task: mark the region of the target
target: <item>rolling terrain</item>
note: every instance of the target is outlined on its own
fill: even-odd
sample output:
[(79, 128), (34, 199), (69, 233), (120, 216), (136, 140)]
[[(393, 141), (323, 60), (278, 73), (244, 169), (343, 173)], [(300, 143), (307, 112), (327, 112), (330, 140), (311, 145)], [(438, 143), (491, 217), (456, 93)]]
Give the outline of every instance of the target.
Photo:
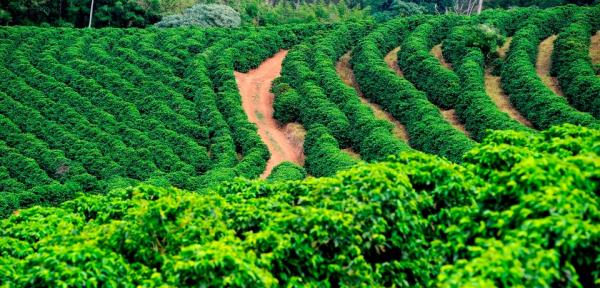
[(600, 81), (597, 58), (600, 5), (587, 7), (563, 6), (547, 9), (484, 10), (480, 16), (422, 15), (392, 19), (386, 22), (354, 21), (332, 24), (295, 24), (256, 28), (86, 29), (22, 27), (0, 27), (0, 267), (0, 287), (160, 287), (275, 287), (280, 286), (343, 287), (497, 287), (590, 287), (600, 284), (600, 181)]

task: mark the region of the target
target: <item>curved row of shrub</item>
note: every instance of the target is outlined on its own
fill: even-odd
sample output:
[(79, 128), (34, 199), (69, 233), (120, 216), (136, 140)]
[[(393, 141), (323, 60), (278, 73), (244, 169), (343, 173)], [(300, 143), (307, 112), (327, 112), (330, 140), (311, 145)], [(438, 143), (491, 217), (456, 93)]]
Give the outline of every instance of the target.
[(225, 41), (212, 46), (208, 50), (220, 51), (217, 58), (214, 54), (207, 57), (208, 69), (216, 95), (216, 102), (219, 109), (223, 115), (232, 132), (233, 139), (237, 148), (237, 152), (241, 154), (243, 158), (237, 165), (239, 167), (236, 171), (250, 178), (256, 177), (263, 172), (270, 154), (267, 148), (258, 135), (256, 125), (250, 122), (242, 107), (241, 100), (233, 72), (234, 72), (233, 57), (237, 54), (234, 49), (228, 49), (230, 42)]
[[(136, 123), (123, 122), (117, 123), (110, 123), (100, 126), (105, 130), (118, 138), (122, 138), (128, 143), (135, 145), (136, 149), (144, 151), (150, 149), (157, 151), (149, 158), (154, 160), (161, 170), (171, 173), (183, 173), (192, 175), (206, 171), (209, 165), (207, 152), (205, 148), (197, 144), (195, 140), (188, 138), (166, 129), (157, 120), (151, 121), (145, 125), (155, 125), (147, 134), (143, 132), (125, 128), (122, 124), (127, 123), (130, 127), (143, 122), (138, 116)], [(67, 73), (61, 77), (64, 79), (77, 79), (83, 81), (77, 87), (81, 88), (90, 83), (84, 80), (72, 70), (66, 69), (59, 64), (49, 55), (44, 52), (42, 54), (41, 66), (48, 65), (46, 68), (51, 75), (57, 75), (61, 69)], [(97, 94), (105, 91), (100, 90), (96, 92), (98, 99), (94, 104), (102, 107), (102, 103), (106, 102), (104, 97), (111, 95)], [(45, 79), (44, 83), (48, 83), (55, 80), (44, 75)], [(87, 92), (93, 93), (93, 87), (88, 87)], [(85, 103), (88, 99), (82, 97), (80, 103)], [(92, 108), (97, 107), (88, 102), (87, 107)], [(77, 95), (64, 88), (59, 91), (68, 92)], [(194, 167), (190, 169), (186, 168), (190, 163)], [(150, 142), (149, 137), (155, 138)], [(146, 179), (146, 177), (135, 178), (140, 179)], [(112, 108), (123, 108), (113, 106)], [(148, 144), (152, 144), (149, 146), (144, 146)], [(143, 157), (147, 158), (148, 154)]]
[(597, 120), (589, 114), (581, 112), (570, 106), (566, 99), (555, 94), (545, 85), (537, 74), (534, 65), (540, 41), (555, 33), (572, 22), (573, 16), (583, 9), (573, 6), (565, 6), (543, 10), (530, 16), (523, 28), (519, 29), (514, 36), (504, 64), (502, 68), (501, 76), (503, 89), (508, 93), (512, 104), (538, 129), (545, 129), (553, 125), (564, 123), (569, 123), (587, 126), (598, 126)]
[[(41, 53), (42, 57), (38, 62), (38, 67), (48, 73), (47, 75), (40, 74), (36, 76), (40, 79), (38, 86), (45, 91), (57, 91), (56, 95), (70, 96), (73, 100), (73, 107), (84, 115), (90, 115), (94, 118), (100, 119), (100, 121), (94, 121), (100, 128), (119, 139), (134, 149), (160, 149), (153, 161), (163, 171), (170, 172), (185, 168), (183, 171), (194, 174), (206, 171), (209, 165), (207, 152), (205, 148), (197, 144), (195, 140), (185, 137), (167, 129), (156, 121), (145, 124), (155, 124), (147, 134), (136, 129), (130, 129), (129, 127), (144, 127), (135, 125), (143, 123), (139, 116), (134, 122), (119, 122), (106, 111), (117, 111), (123, 107), (113, 105), (104, 110), (97, 108), (105, 106), (106, 98), (114, 95), (109, 94), (99, 94), (104, 90), (94, 91), (94, 86), (86, 87), (89, 83), (74, 71), (58, 63), (49, 53), (53, 49), (46, 49)], [(55, 78), (60, 79), (70, 84), (72, 80), (79, 81), (80, 85), (73, 85), (78, 91), (71, 90), (68, 86), (56, 81)], [(87, 92), (95, 96), (89, 97), (87, 93), (80, 96), (77, 92), (81, 92), (83, 87), (87, 88)], [(193, 166), (193, 170), (188, 169), (188, 164)], [(124, 124), (129, 124), (127, 128)]]
[[(597, 147), (600, 131), (566, 124), (537, 134), (495, 130), (481, 145), (467, 153), (464, 166), (418, 152), (406, 152), (381, 163), (363, 164), (329, 178), (269, 183), (262, 181), (237, 180), (224, 183), (207, 193), (196, 193), (147, 185), (112, 190), (105, 195), (83, 195), (58, 207), (25, 209), (0, 222), (0, 282), (19, 287), (35, 283), (43, 287), (68, 286), (89, 283), (98, 285), (195, 287), (200, 286), (265, 287), (286, 286), (335, 287), (359, 286), (380, 287), (546, 286), (593, 287), (599, 278), (600, 224), (597, 172), (600, 167)], [(7, 174), (0, 169), (0, 180)]]
[(389, 155), (409, 150), (410, 148), (406, 143), (394, 136), (392, 132), (393, 126), (390, 122), (377, 119), (370, 107), (361, 102), (356, 90), (343, 82), (335, 70), (335, 62), (353, 46), (366, 33), (364, 24), (354, 24), (340, 27), (326, 36), (317, 40), (312, 49), (310, 57), (304, 59), (311, 59), (313, 70), (318, 77), (318, 83), (331, 101), (335, 103), (346, 116), (350, 123), (347, 139), (349, 139), (351, 147), (360, 154), (362, 159), (369, 161), (383, 159)]
[[(409, 147), (399, 139), (393, 136), (391, 123), (377, 119), (370, 108), (362, 103), (355, 90), (342, 82), (335, 70), (335, 61), (350, 48), (363, 35), (368, 27), (364, 24), (341, 25), (326, 35), (318, 36), (314, 38), (308, 43), (294, 47), (287, 55), (282, 72), (283, 76), (280, 81), (289, 84), (293, 89), (281, 91), (288, 88), (280, 84), (275, 90), (278, 94), (275, 101), (275, 111), (277, 119), (285, 123), (299, 121), (308, 127), (317, 124), (327, 127), (334, 137), (344, 146), (349, 146), (359, 153), (364, 160), (383, 159), (388, 155), (409, 149)], [(349, 159), (345, 153), (330, 157)], [(314, 158), (307, 155), (307, 167), (315, 167), (309, 163)], [(337, 141), (335, 147), (339, 147)]]
[(388, 111), (407, 128), (411, 146), (418, 150), (443, 156), (454, 161), (461, 161), (463, 154), (476, 144), (464, 134), (453, 127), (443, 118), (438, 108), (429, 101), (424, 93), (418, 90), (408, 81), (398, 76), (387, 65), (383, 59), (384, 51), (389, 51), (399, 44), (406, 34), (428, 18), (416, 17), (391, 20), (384, 24), (359, 41), (357, 47), (353, 50), (352, 65), (358, 84), (366, 97), (379, 104)]
[(401, 43), (401, 48), (398, 53), (398, 63), (406, 79), (410, 81), (419, 89), (427, 93), (427, 96), (430, 101), (444, 110), (454, 108), (459, 100), (460, 90), (461, 85), (458, 77), (454, 72), (443, 67), (436, 57), (430, 54), (431, 48), (442, 41), (450, 32), (453, 27), (465, 20), (461, 17), (453, 15), (444, 15), (444, 16), (431, 18), (411, 31)]
[(455, 105), (456, 113), (464, 124), (466, 128), (474, 139), (479, 141), (483, 139), (489, 130), (508, 130), (527, 131), (532, 130), (513, 119), (506, 113), (501, 111), (486, 92), (484, 76), (486, 62), (490, 61), (499, 43), (503, 43), (503, 38), (490, 26), (470, 24), (458, 26), (452, 29), (450, 33), (443, 43), (443, 54), (453, 65), (453, 70), (458, 76), (460, 80), (459, 96)]
[[(143, 180), (162, 186), (172, 185), (198, 190), (237, 176), (256, 177), (262, 173), (269, 153), (242, 111), (233, 73), (239, 52), (235, 49), (255, 43), (259, 58), (285, 47), (322, 28), (316, 24), (298, 27), (279, 27), (274, 34), (267, 30), (241, 29), (231, 33), (211, 29), (196, 34), (184, 29), (167, 32), (160, 30), (124, 30), (110, 29), (96, 30), (48, 29), (13, 27), (0, 29), (2, 58), (0, 68), (5, 79), (0, 83), (2, 123), (8, 125), (0, 134), (7, 156), (3, 158), (1, 182), (3, 194), (0, 201), (3, 217), (15, 209), (35, 204), (57, 204), (73, 196), (76, 191), (97, 192), (116, 186), (131, 185)], [(213, 53), (214, 59), (200, 54), (208, 45), (215, 46), (213, 51), (227, 50), (227, 54)], [(246, 38), (253, 39), (228, 50), (214, 44), (237, 43)], [(263, 59), (246, 59), (243, 65), (257, 66)], [(223, 69), (222, 77), (213, 79), (215, 67)], [(17, 172), (21, 169), (31, 172), (31, 177)]]
[[(589, 16), (583, 13), (575, 17), (575, 21), (558, 34), (558, 37), (554, 44), (554, 52), (552, 55), (552, 73), (557, 76), (560, 85), (570, 104), (577, 108), (578, 110), (588, 112), (598, 119), (600, 119), (600, 78), (596, 76), (596, 72), (589, 56), (590, 42), (591, 37), (600, 27), (600, 25), (593, 28), (589, 20), (593, 17), (600, 17), (600, 13), (597, 12)], [(600, 8), (594, 9), (600, 11)]]
[(274, 117), (281, 123), (299, 122), (307, 130), (304, 142), (305, 166), (308, 174), (318, 177), (332, 175), (336, 172), (356, 164), (356, 160), (340, 149), (348, 146), (350, 139), (346, 137), (350, 127), (350, 122), (344, 113), (330, 100), (325, 92), (318, 84), (318, 75), (310, 69), (307, 59), (307, 53), (311, 48), (307, 42), (291, 48), (283, 62), (281, 76), (273, 84), (272, 91), (275, 95), (274, 104)]

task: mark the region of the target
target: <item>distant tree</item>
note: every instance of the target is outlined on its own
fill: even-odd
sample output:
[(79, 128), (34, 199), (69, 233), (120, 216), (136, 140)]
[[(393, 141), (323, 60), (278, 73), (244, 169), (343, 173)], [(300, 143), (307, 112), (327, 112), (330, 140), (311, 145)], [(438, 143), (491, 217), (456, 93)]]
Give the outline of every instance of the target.
[(478, 9), (478, 4), (483, 1), (481, 0), (455, 0), (452, 9), (448, 9), (451, 11), (461, 14), (470, 15)]
[(427, 8), (423, 6), (413, 2), (409, 2), (400, 0), (396, 0), (387, 11), (377, 12), (373, 15), (376, 20), (380, 22), (386, 21), (394, 17), (401, 16), (407, 16), (423, 14), (429, 12)]
[(163, 17), (163, 20), (155, 24), (158, 27), (185, 27), (189, 26), (212, 27), (226, 27), (231, 28), (240, 26), (241, 20), (239, 13), (229, 6), (217, 4), (197, 4), (190, 8), (185, 10), (182, 14)]
[(537, 6), (541, 8), (545, 8), (560, 5), (572, 4), (581, 5), (590, 5), (596, 3), (600, 3), (600, 1), (596, 0), (485, 0), (484, 2), (485, 6), (492, 8), (502, 7), (507, 8), (513, 6)]
[(395, 14), (402, 16), (406, 16), (422, 14), (427, 12), (427, 9), (425, 7), (413, 2), (409, 2), (398, 0), (400, 1), (396, 1), (393, 6), (392, 4), (391, 10), (395, 12)]
[(198, 3), (198, 0), (137, 0), (139, 5), (146, 10), (154, 10), (158, 11), (162, 15), (169, 15), (178, 14), (182, 13), (185, 9), (189, 8)]
[[(59, 26), (65, 26), (86, 27), (90, 22), (90, 16), (92, 0), (2, 0), (0, 3), (0, 23), (4, 25), (36, 25), (47, 24)], [(139, 5), (138, 1), (134, 0), (94, 0), (93, 8), (92, 27), (103, 27), (107, 26), (118, 27), (143, 27), (159, 20), (158, 9), (147, 9)], [(148, 0), (158, 2), (160, 0)]]

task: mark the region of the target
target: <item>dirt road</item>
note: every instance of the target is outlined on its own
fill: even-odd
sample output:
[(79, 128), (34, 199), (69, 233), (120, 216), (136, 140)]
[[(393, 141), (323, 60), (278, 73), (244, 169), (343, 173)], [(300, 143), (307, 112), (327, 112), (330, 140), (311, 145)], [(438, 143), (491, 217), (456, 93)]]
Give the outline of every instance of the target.
[(303, 149), (292, 141), (285, 131), (273, 117), (273, 104), (274, 96), (270, 91), (274, 79), (280, 75), (282, 62), (288, 52), (283, 50), (266, 60), (257, 68), (246, 73), (234, 72), (237, 84), (242, 100), (242, 105), (250, 121), (258, 126), (258, 134), (267, 146), (271, 154), (271, 158), (268, 160), (266, 168), (260, 178), (265, 178), (270, 174), (272, 169), (278, 164), (284, 161), (289, 161), (297, 164), (302, 165), (304, 160)]

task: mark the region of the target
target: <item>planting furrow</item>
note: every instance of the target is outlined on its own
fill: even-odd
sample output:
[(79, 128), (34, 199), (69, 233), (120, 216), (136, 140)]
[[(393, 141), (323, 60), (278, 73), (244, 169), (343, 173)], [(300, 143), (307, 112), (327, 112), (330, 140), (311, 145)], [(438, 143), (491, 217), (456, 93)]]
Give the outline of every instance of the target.
[(513, 119), (528, 127), (533, 127), (530, 121), (525, 118), (511, 103), (509, 97), (502, 88), (501, 82), (501, 78), (492, 74), (490, 69), (485, 69), (485, 87), (486, 92), (492, 100), (501, 111), (506, 113)]
[(444, 119), (448, 122), (456, 129), (462, 132), (469, 137), (471, 136), (469, 132), (466, 129), (464, 124), (460, 122), (460, 121), (456, 113), (455, 109), (443, 110), (439, 109)]
[[(389, 121), (394, 125), (392, 133), (397, 137), (408, 143), (409, 141), (408, 134), (405, 127), (388, 112), (383, 110), (381, 106), (369, 101), (362, 93), (355, 79), (354, 72), (352, 71), (350, 62), (351, 56), (351, 52), (349, 51), (340, 58), (336, 65), (336, 71), (345, 84), (354, 88), (359, 96), (362, 103), (370, 107), (376, 118)], [(395, 49), (386, 56), (386, 61), (388, 65), (393, 62), (396, 68), (395, 71), (401, 75), (401, 72), (397, 64), (397, 53), (398, 49)], [(388, 58), (391, 54), (395, 55)]]
[(352, 158), (356, 160), (360, 160), (361, 159), (360, 154), (351, 148), (346, 148), (341, 150)]
[(536, 61), (536, 69), (537, 73), (544, 83), (557, 95), (564, 96), (562, 91), (556, 78), (551, 76), (550, 73), (552, 66), (552, 55), (554, 48), (554, 43), (557, 38), (557, 35), (553, 35), (548, 37), (541, 42), (538, 47), (538, 51)]
[(384, 58), (384, 60), (390, 68), (392, 68), (399, 76), (404, 77), (404, 75), (402, 71), (398, 65), (398, 53), (401, 47), (396, 47), (387, 54)]
[[(485, 69), (484, 79), (485, 83), (485, 90), (492, 100), (501, 111), (506, 113), (513, 119), (528, 127), (533, 127), (530, 121), (525, 118), (511, 103), (509, 97), (502, 88), (500, 76), (493, 75), (491, 66)], [(502, 46), (497, 49), (498, 56), (502, 59), (504, 59), (509, 48), (512, 38), (508, 37)]]
[(452, 70), (452, 65), (447, 61), (446, 60), (443, 55), (442, 45), (441, 43), (434, 46), (433, 47), (430, 51), (430, 54), (436, 57), (439, 61), (441, 65), (447, 69)]
[(600, 30), (598, 30), (591, 38), (590, 52), (590, 56), (593, 64), (600, 64)]

